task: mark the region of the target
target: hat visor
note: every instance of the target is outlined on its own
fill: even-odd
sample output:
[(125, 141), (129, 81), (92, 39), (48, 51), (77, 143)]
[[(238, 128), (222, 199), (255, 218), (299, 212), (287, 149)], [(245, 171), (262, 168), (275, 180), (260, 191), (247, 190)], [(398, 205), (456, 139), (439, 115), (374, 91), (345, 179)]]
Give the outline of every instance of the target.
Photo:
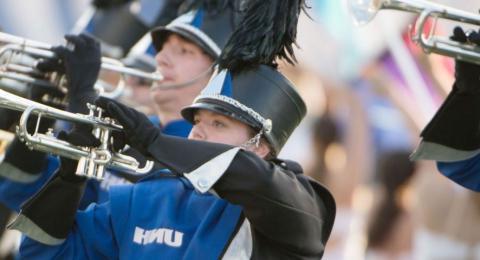
[(184, 119), (192, 123), (193, 123), (194, 119), (195, 112), (199, 109), (203, 109), (223, 115), (231, 118), (246, 124), (250, 126), (256, 130), (261, 130), (261, 124), (252, 118), (242, 111), (226, 103), (217, 101), (215, 102), (201, 101), (203, 102), (198, 102), (191, 105), (182, 109), (181, 113)]
[(218, 54), (201, 39), (202, 35), (198, 35), (194, 32), (188, 31), (178, 27), (172, 26), (162, 26), (158, 27), (151, 31), (152, 42), (157, 52), (158, 52), (162, 49), (163, 45), (171, 33), (175, 33), (192, 42), (198, 46), (214, 59), (218, 58)]

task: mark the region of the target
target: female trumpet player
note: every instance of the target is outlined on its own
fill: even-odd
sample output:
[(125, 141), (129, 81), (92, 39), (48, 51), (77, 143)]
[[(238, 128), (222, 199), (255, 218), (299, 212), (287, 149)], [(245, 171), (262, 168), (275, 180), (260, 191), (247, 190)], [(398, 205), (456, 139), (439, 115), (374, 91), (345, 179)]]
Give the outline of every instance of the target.
[[(455, 82), (451, 91), (442, 105), (433, 118), (421, 133), (422, 141), (417, 149), (412, 156), (413, 159), (425, 159), (436, 160), (438, 168), (442, 174), (466, 188), (476, 191), (480, 191), (480, 78), (480, 66), (472, 63), (456, 60), (455, 70)], [(458, 26), (455, 30), (451, 39), (459, 42), (480, 45), (480, 33), (474, 32), (468, 35)]]
[[(301, 173), (297, 163), (276, 160), (276, 155), (306, 113), (305, 105), (291, 83), (276, 70), (275, 58), (279, 57), (291, 62), (295, 60), (291, 46), (295, 38), (297, 20), (303, 1), (251, 1), (247, 3), (245, 21), (231, 37), (220, 60), (220, 69), (193, 103), (182, 111), (182, 116), (194, 124), (188, 140), (165, 135), (142, 114), (113, 100), (99, 98), (96, 103), (123, 126), (127, 143), (145, 155), (153, 158), (168, 167), (170, 171), (159, 171), (133, 185), (111, 187), (109, 201), (102, 204), (92, 204), (84, 211), (76, 212), (84, 180), (72, 174), (69, 161), (48, 184), (24, 206), (13, 226), (27, 235), (20, 252), (47, 258), (113, 258), (218, 259), (320, 259), (333, 224), (335, 209), (333, 198), (327, 190)], [(271, 32), (271, 24), (276, 24), (277, 31)]]
[[(180, 17), (168, 25), (154, 29), (151, 34), (154, 46), (158, 52), (156, 56), (158, 71), (165, 76), (165, 81), (155, 84), (151, 92), (155, 104), (157, 108), (157, 116), (151, 118), (155, 123), (161, 125), (163, 133), (182, 137), (186, 137), (190, 131), (192, 125), (181, 118), (180, 112), (181, 108), (191, 103), (195, 97), (206, 84), (212, 72), (213, 63), (233, 30), (236, 12), (235, 2), (228, 0), (212, 4), (210, 0), (184, 8), (197, 10)], [(76, 46), (74, 51), (60, 46), (52, 50), (62, 59), (48, 60), (38, 65), (39, 69), (45, 71), (60, 71), (65, 73), (68, 79), (70, 105), (68, 111), (85, 113), (87, 102), (93, 103), (96, 95), (93, 89), (93, 84), (97, 79), (100, 66), (100, 52), (98, 43), (88, 36), (70, 36), (66, 38)], [(6, 178), (0, 181), (0, 201), (5, 202), (11, 209), (18, 210), (19, 205), (38, 190), (58, 168), (59, 160), (50, 156), (47, 161), (43, 153), (28, 150), (18, 139), (9, 149), (6, 160), (0, 165), (0, 175)], [(122, 183), (128, 183), (132, 176), (117, 172), (109, 171), (105, 176), (105, 182), (89, 181), (81, 208), (86, 207), (91, 201), (102, 201), (106, 199), (110, 185)], [(20, 181), (12, 176), (29, 176), (28, 182)], [(141, 161), (144, 157), (135, 151), (129, 150)], [(26, 164), (31, 165), (27, 171), (21, 167)], [(37, 158), (34, 163), (27, 163), (33, 158)]]

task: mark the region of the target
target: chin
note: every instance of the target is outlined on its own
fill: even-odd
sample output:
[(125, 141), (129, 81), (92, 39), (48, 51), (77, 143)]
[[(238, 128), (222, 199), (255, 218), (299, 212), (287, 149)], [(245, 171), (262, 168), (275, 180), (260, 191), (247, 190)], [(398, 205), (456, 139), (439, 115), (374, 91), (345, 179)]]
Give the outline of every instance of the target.
[(164, 104), (172, 101), (174, 97), (170, 96), (172, 95), (167, 95), (167, 94), (157, 90), (157, 91), (152, 92), (152, 98), (154, 102), (158, 105), (162, 105)]

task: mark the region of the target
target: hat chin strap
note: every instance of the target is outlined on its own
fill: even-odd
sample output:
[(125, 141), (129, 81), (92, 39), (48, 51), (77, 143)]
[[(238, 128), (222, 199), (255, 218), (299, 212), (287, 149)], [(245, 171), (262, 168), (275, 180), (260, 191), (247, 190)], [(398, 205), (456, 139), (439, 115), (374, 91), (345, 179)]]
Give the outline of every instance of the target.
[(263, 134), (263, 130), (260, 130), (256, 135), (248, 140), (244, 143), (240, 145), (240, 147), (246, 150), (253, 145), (257, 148), (259, 147), (261, 137)]
[(157, 89), (172, 89), (188, 87), (189, 86), (208, 75), (213, 71), (214, 65), (213, 63), (211, 66), (191, 79), (185, 82), (180, 83), (166, 84), (158, 84), (156, 85), (152, 84), (150, 90), (153, 91)]

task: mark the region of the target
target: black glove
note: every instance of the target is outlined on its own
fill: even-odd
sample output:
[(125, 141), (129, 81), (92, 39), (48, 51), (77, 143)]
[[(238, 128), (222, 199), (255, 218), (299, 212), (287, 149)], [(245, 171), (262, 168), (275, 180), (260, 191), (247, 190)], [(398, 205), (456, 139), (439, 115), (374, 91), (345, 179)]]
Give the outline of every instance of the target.
[(67, 97), (69, 102), (68, 111), (76, 113), (88, 113), (86, 103), (93, 103), (97, 95), (94, 89), (95, 82), (97, 81), (101, 65), (101, 61), (100, 44), (93, 38), (84, 34), (78, 36), (70, 35), (66, 35), (65, 38), (68, 42), (74, 45), (74, 49), (72, 50), (64, 46), (58, 46), (51, 49), (56, 54), (57, 58), (48, 59), (38, 63), (37, 68), (43, 72), (56, 72), (66, 74), (68, 92)]
[[(96, 147), (100, 145), (100, 141), (93, 136), (87, 127), (79, 127), (75, 126), (72, 131), (68, 133), (64, 131), (61, 131), (58, 136), (58, 139), (68, 142), (76, 146)], [(75, 173), (78, 163), (78, 161), (63, 157), (60, 158), (61, 162), (60, 167), (58, 173), (64, 180), (72, 182), (80, 182), (85, 180), (85, 177), (77, 175)]]
[(100, 97), (95, 101), (96, 105), (104, 109), (107, 113), (107, 115), (118, 121), (120, 125), (122, 125), (124, 129), (124, 135), (114, 135), (114, 139), (118, 139), (114, 142), (115, 146), (115, 149), (117, 149), (126, 143), (143, 154), (145, 156), (149, 157), (148, 147), (159, 135), (161, 131), (160, 128), (156, 127), (144, 114), (137, 111), (114, 100), (104, 97)]
[[(454, 88), (458, 88), (459, 94), (464, 93), (480, 93), (480, 65), (478, 65), (464, 61), (459, 60), (455, 60), (455, 79), (456, 79)], [(455, 27), (452, 35), (450, 39), (461, 43), (465, 43), (469, 42), (476, 45), (480, 45), (480, 33), (473, 31), (467, 36), (461, 27)]]

